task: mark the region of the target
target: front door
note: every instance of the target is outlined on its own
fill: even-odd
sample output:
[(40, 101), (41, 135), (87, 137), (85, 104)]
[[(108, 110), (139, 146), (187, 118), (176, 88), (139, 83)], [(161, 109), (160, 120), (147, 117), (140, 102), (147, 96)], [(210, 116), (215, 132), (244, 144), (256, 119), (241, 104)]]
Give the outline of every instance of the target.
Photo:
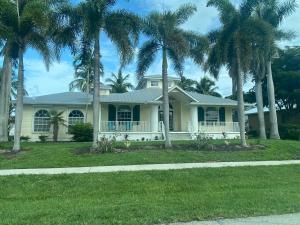
[[(173, 108), (170, 104), (169, 119), (169, 129), (170, 131), (174, 131), (174, 113)], [(161, 108), (163, 107), (159, 107), (159, 120), (161, 123), (164, 119), (163, 118), (163, 110)]]

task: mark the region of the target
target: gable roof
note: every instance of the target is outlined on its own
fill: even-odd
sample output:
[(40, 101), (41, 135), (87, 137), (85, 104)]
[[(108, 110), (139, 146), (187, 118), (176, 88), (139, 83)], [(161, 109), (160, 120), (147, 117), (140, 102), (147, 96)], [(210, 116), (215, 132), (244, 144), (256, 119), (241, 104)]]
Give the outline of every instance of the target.
[[(109, 95), (100, 97), (100, 101), (103, 103), (129, 103), (146, 104), (161, 103), (160, 99), (162, 96), (162, 89), (158, 88), (149, 88), (132, 91), (125, 93), (113, 93)], [(35, 97), (24, 97), (24, 104), (31, 105), (84, 105), (92, 103), (92, 95), (84, 93), (78, 92), (65, 92), (63, 93), (53, 94)], [(186, 96), (191, 99), (192, 104), (199, 105), (205, 105), (228, 106), (237, 106), (237, 101), (212, 96), (204, 95), (194, 92), (189, 92), (185, 91), (178, 87), (174, 87), (169, 90), (170, 93), (173, 89), (177, 89)]]

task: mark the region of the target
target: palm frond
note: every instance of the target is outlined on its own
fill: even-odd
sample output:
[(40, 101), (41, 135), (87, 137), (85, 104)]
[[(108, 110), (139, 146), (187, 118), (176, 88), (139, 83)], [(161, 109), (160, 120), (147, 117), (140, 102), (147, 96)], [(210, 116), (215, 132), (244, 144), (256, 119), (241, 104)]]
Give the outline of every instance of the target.
[(139, 78), (142, 77), (147, 70), (153, 62), (158, 51), (161, 47), (156, 41), (152, 40), (145, 42), (140, 49), (138, 54), (137, 71), (137, 75)]
[(175, 11), (175, 16), (177, 20), (177, 24), (180, 25), (184, 23), (197, 11), (197, 7), (193, 4), (185, 4), (181, 6), (180, 7), (180, 8)]

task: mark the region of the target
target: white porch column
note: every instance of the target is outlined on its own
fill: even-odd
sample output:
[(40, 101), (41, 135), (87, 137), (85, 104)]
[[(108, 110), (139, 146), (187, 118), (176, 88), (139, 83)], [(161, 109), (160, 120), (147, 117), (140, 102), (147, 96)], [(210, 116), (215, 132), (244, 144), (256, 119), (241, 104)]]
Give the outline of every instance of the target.
[(158, 122), (159, 124), (158, 117), (158, 105), (151, 105), (150, 108), (150, 124), (151, 132), (158, 132)]
[(198, 106), (192, 105), (190, 105), (190, 118), (189, 123), (190, 121), (190, 126), (191, 130), (189, 130), (193, 133), (198, 133)]

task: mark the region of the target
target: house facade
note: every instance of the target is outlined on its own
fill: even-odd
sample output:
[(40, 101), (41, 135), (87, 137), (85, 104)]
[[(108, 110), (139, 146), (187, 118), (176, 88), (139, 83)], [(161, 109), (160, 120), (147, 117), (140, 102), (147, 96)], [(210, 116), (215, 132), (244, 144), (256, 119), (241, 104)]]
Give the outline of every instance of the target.
[[(110, 137), (115, 135), (118, 140), (124, 140), (125, 135), (131, 140), (158, 140), (164, 138), (164, 131), (162, 103), (162, 81), (161, 76), (146, 76), (139, 83), (136, 90), (121, 94), (111, 93), (110, 87), (102, 85), (100, 93), (100, 127), (99, 137), (104, 136)], [(237, 102), (233, 100), (204, 95), (194, 92), (185, 91), (175, 84), (180, 80), (175, 77), (169, 77), (170, 121), (170, 125), (171, 139), (175, 140), (194, 139), (198, 133), (203, 133), (213, 138), (239, 138), (239, 126), (236, 119)], [(61, 126), (59, 130), (59, 141), (66, 141), (70, 140), (71, 136), (68, 132), (68, 127), (78, 123), (93, 123), (92, 100), (92, 96), (86, 93), (74, 92), (61, 93), (34, 97), (24, 97), (24, 105), (21, 135), (30, 137), (30, 141), (37, 141), (39, 136), (44, 135), (51, 139), (52, 133), (49, 123), (49, 112), (53, 110), (63, 113), (67, 126)]]

